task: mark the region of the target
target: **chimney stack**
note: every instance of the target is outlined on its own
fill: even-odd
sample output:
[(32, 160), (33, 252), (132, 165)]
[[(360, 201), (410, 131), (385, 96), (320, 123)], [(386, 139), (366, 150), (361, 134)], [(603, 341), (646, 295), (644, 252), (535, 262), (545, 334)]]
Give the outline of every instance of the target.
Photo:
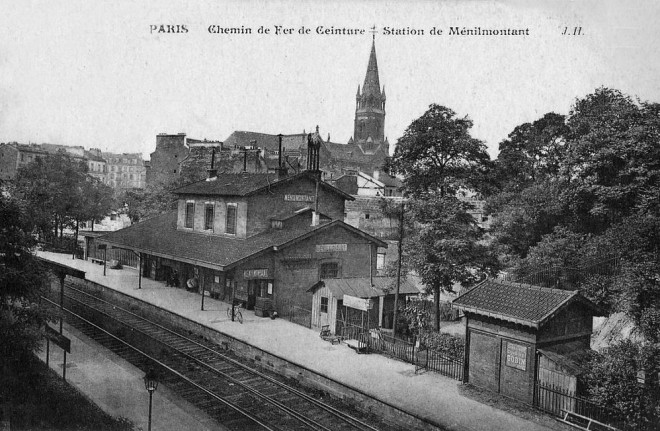
[(214, 168), (215, 156), (215, 148), (212, 148), (211, 163), (210, 169), (206, 169), (208, 174), (207, 180), (211, 180), (213, 178), (217, 177), (218, 170)]

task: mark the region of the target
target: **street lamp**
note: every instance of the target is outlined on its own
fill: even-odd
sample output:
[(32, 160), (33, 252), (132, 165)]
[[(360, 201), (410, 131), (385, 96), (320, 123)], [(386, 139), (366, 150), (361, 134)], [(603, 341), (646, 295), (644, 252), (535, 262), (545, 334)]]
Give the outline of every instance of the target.
[(149, 392), (149, 406), (148, 427), (148, 431), (151, 431), (152, 403), (153, 392), (155, 392), (158, 386), (158, 376), (156, 372), (151, 367), (143, 378), (146, 390)]

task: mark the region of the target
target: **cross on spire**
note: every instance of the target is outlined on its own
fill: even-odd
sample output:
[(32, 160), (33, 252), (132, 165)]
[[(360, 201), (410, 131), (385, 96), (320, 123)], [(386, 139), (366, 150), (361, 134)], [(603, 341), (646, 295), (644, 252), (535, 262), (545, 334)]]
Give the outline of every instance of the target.
[(376, 30), (376, 26), (374, 24), (369, 31), (370, 32), (372, 33), (372, 38), (375, 43), (375, 34), (379, 32)]

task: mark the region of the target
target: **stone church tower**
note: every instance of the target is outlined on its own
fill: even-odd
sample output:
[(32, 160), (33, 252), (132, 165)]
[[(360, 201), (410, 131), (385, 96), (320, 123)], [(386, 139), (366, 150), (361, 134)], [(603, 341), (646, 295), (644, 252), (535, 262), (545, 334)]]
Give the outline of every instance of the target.
[(386, 154), (388, 153), (387, 143), (384, 136), (385, 108), (386, 97), (384, 87), (381, 91), (374, 39), (372, 45), (369, 61), (365, 78), (362, 88), (358, 85), (356, 100), (356, 110), (355, 114), (353, 139), (348, 142), (359, 145), (365, 153), (372, 153), (382, 144), (387, 145), (384, 149)]

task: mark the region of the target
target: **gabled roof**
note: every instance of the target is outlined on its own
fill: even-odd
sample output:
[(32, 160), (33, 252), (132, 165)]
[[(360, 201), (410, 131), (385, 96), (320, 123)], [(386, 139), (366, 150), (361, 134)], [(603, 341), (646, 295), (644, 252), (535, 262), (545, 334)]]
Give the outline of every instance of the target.
[[(351, 296), (362, 298), (369, 298), (381, 296), (394, 293), (393, 286), (395, 286), (395, 277), (388, 277), (376, 276), (372, 278), (366, 277), (347, 278), (325, 279), (320, 281), (312, 286), (308, 291), (314, 291), (326, 285), (335, 298), (339, 300), (343, 299), (344, 294)], [(402, 277), (400, 286), (399, 293), (404, 295), (409, 294), (419, 294), (420, 291), (409, 278)]]
[(340, 227), (355, 233), (376, 244), (381, 248), (387, 244), (339, 220), (314, 226), (307, 223), (297, 223), (284, 229), (272, 229), (245, 239), (178, 230), (176, 226), (178, 212), (174, 211), (144, 221), (123, 229), (98, 237), (96, 243), (104, 243), (121, 248), (125, 248), (158, 256), (203, 266), (225, 270), (237, 265), (246, 260), (265, 252), (282, 249), (334, 226)]
[[(272, 189), (281, 185), (304, 178), (314, 180), (313, 174), (304, 171), (298, 174), (292, 175), (281, 178), (275, 173), (220, 173), (216, 177), (209, 180), (204, 180), (189, 184), (174, 190), (174, 193), (182, 195), (204, 195), (227, 196), (248, 196), (256, 194), (268, 189)], [(353, 197), (337, 188), (321, 180), (319, 185), (327, 190), (340, 194), (344, 199), (353, 200)]]
[(471, 289), (454, 300), (453, 304), (458, 308), (466, 312), (487, 316), (528, 326), (535, 328), (539, 328), (570, 303), (580, 302), (592, 311), (594, 315), (602, 315), (602, 310), (590, 301), (575, 291), (560, 290), (516, 283), (498, 281), (489, 279)]

